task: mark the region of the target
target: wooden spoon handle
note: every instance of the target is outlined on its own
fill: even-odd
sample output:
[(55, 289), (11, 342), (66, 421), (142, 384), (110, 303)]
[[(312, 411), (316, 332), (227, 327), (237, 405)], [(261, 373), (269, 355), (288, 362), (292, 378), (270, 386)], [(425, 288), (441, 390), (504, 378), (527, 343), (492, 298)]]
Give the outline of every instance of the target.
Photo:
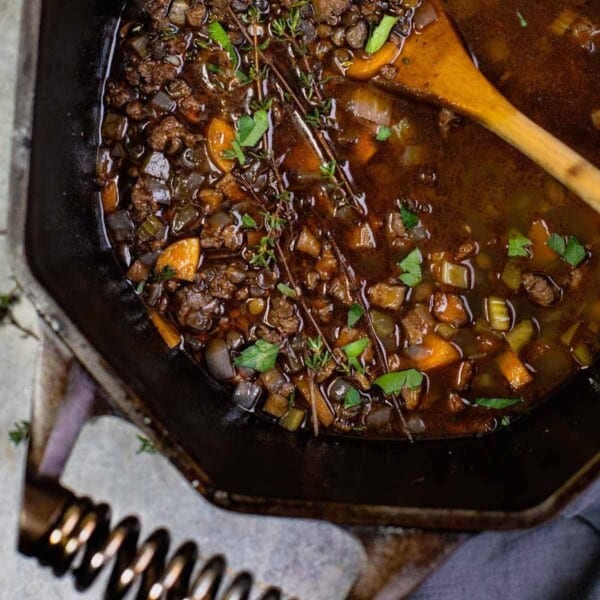
[(497, 92), (495, 101), (479, 111), (473, 111), (473, 118), (521, 151), (582, 199), (595, 210), (600, 212), (600, 170), (559, 140), (525, 116)]

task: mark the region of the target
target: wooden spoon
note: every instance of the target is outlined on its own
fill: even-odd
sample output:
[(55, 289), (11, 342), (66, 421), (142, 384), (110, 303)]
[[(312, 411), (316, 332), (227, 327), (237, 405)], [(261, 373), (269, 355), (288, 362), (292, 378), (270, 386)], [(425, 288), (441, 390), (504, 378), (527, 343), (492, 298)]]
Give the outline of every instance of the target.
[[(347, 71), (348, 76), (358, 79), (373, 79), (374, 83), (393, 90), (399, 90), (450, 108), (473, 119), (490, 130), (522, 152), (580, 197), (595, 210), (600, 212), (600, 171), (577, 153), (522, 114), (481, 74), (469, 55), (459, 35), (440, 0), (429, 0), (437, 12), (437, 20), (409, 37), (401, 48), (390, 41), (369, 59), (356, 59)], [(394, 62), (398, 72), (393, 80), (388, 80), (378, 74), (382, 66)]]

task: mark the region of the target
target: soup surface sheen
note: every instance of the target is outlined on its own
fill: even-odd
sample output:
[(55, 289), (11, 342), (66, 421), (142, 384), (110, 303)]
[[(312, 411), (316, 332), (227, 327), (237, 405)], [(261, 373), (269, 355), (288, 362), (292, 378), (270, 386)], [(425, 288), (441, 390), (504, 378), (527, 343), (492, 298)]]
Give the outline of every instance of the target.
[[(301, 2), (150, 0), (127, 9), (119, 31), (117, 52), (107, 84), (98, 173), (108, 231), (128, 276), (169, 348), (182, 349), (231, 389), (233, 401), (292, 431), (302, 428), (376, 437), (447, 436), (481, 433), (505, 427), (578, 370), (588, 367), (600, 348), (600, 216), (519, 153), (482, 128), (448, 111), (384, 91), (365, 76), (391, 77), (404, 65), (402, 55), (389, 65), (406, 35), (419, 35), (437, 16), (430, 4), (413, 0), (381, 1), (319, 0)], [(600, 3), (589, 1), (448, 0), (447, 4), (483, 73), (522, 111), (595, 164), (600, 165)]]

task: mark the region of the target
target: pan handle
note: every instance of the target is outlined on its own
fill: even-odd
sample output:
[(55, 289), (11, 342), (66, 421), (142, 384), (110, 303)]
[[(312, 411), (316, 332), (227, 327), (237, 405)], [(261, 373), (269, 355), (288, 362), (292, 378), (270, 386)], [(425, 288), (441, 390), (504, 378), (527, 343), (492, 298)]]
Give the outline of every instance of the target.
[[(169, 531), (161, 528), (150, 534), (144, 541), (140, 541), (141, 523), (136, 517), (130, 516), (111, 526), (111, 510), (109, 505), (78, 497), (60, 483), (60, 479), (69, 456), (85, 423), (92, 417), (114, 413), (97, 385), (52, 331), (42, 323), (42, 338), (34, 387), (32, 417), (19, 527), (19, 551), (27, 556), (36, 557), (42, 565), (50, 567), (57, 577), (72, 572), (76, 589), (87, 590), (103, 570), (112, 567), (104, 598), (123, 598), (133, 586), (138, 589), (137, 598), (160, 598), (216, 600), (247, 600), (255, 585), (250, 572), (230, 573), (225, 558), (219, 554), (200, 564), (198, 545), (190, 541), (183, 543), (169, 556), (170, 540)], [(265, 587), (259, 600), (280, 600), (283, 594), (276, 587)]]

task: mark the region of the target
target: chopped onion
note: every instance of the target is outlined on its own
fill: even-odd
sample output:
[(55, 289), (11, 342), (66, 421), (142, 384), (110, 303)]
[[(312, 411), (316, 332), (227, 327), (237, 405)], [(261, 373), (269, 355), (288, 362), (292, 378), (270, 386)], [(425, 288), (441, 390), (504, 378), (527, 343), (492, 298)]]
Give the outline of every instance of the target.
[(171, 23), (178, 26), (184, 26), (186, 22), (186, 12), (189, 8), (189, 4), (184, 0), (174, 0), (171, 5), (171, 8), (169, 12), (168, 17)]
[(205, 356), (206, 363), (209, 370), (214, 377), (219, 380), (227, 380), (233, 378), (235, 374), (228, 346), (226, 342), (218, 337), (209, 341), (206, 347)]
[(160, 110), (168, 112), (172, 112), (176, 109), (177, 105), (174, 99), (169, 96), (165, 91), (161, 90), (153, 97), (150, 103), (152, 106)]
[(421, 32), (424, 28), (438, 20), (438, 15), (433, 5), (430, 2), (426, 1), (416, 10), (413, 21), (416, 31)]
[(380, 430), (386, 427), (390, 422), (392, 418), (392, 408), (387, 405), (381, 405), (379, 406), (373, 406), (366, 418), (367, 428), (375, 430)]
[(248, 411), (252, 411), (256, 405), (262, 391), (261, 387), (248, 381), (242, 381), (237, 386), (233, 394), (233, 401), (241, 408)]
[(148, 40), (147, 36), (143, 35), (132, 39), (131, 41), (131, 45), (141, 58), (144, 59), (148, 54)]
[(363, 85), (356, 88), (346, 108), (356, 117), (361, 118), (381, 126), (389, 126), (391, 122), (392, 110), (391, 98), (386, 94), (377, 89)]
[(408, 430), (412, 433), (416, 434), (420, 434), (425, 432), (426, 428), (425, 424), (423, 420), (420, 416), (413, 414), (409, 414), (406, 419), (406, 423)]

